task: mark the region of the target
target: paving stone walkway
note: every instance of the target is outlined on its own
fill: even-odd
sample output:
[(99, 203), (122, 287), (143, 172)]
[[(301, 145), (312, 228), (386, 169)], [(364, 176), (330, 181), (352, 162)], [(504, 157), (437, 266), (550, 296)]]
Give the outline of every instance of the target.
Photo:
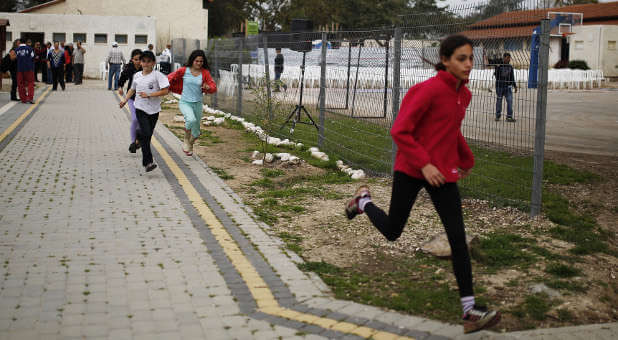
[(160, 124), (157, 128), (154, 152), (159, 169), (146, 174), (141, 166), (141, 154), (128, 154), (128, 117), (126, 111), (117, 109), (117, 97), (100, 82), (90, 81), (79, 87), (69, 85), (66, 92), (51, 92), (44, 87), (36, 94), (39, 102), (36, 106), (14, 105), (0, 116), (0, 229), (0, 339), (362, 339), (450, 339), (579, 339), (578, 334), (593, 334), (595, 339), (613, 339), (618, 333), (616, 324), (588, 326), (581, 328), (502, 334), (486, 332), (463, 336), (461, 327), (335, 299), (320, 279), (302, 272), (295, 266), (301, 259), (287, 252), (281, 241), (269, 235), (267, 226), (255, 220), (250, 209), (200, 159), (183, 156), (178, 139)]

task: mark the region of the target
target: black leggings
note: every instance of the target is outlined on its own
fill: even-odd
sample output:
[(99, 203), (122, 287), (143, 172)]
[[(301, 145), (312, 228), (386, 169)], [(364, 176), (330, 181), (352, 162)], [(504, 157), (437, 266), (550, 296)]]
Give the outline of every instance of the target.
[(419, 191), (424, 187), (429, 194), (436, 210), (445, 228), (452, 253), (452, 263), (461, 297), (473, 296), (471, 262), (465, 238), (465, 229), (463, 220), (460, 194), (456, 183), (446, 183), (440, 187), (433, 187), (427, 181), (411, 177), (401, 172), (395, 172), (394, 176), (391, 201), (388, 215), (382, 210), (370, 202), (366, 204), (364, 211), (377, 229), (390, 241), (394, 241), (401, 235)]
[(135, 108), (136, 116), (140, 129), (140, 134), (138, 134), (138, 139), (140, 143), (142, 152), (142, 160), (143, 166), (146, 166), (153, 162), (153, 158), (150, 145), (151, 138), (154, 132), (155, 127), (158, 119), (159, 113), (152, 114), (148, 114), (142, 110)]

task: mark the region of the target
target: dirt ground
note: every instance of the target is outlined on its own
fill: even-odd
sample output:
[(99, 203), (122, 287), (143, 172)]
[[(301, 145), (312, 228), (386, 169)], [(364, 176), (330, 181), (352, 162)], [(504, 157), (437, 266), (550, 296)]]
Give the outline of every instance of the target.
[[(365, 216), (359, 216), (351, 222), (346, 219), (343, 212), (344, 203), (361, 182), (328, 185), (328, 191), (335, 194), (330, 199), (312, 196), (303, 201), (304, 212), (282, 219), (273, 225), (271, 230), (274, 236), (284, 232), (300, 236), (304, 261), (322, 261), (343, 268), (353, 267), (368, 271), (382, 270), (398, 259), (412, 256), (419, 251), (422, 244), (442, 232), (442, 225), (424, 190), (414, 207), (403, 235), (395, 242), (389, 242), (373, 227)], [(605, 254), (582, 256), (580, 262), (572, 265), (582, 270), (583, 275), (574, 278), (586, 287), (585, 292), (565, 292), (542, 321), (526, 319), (526, 322), (507, 312), (499, 327), (502, 331), (618, 321), (618, 289), (618, 258)], [(616, 237), (618, 230), (618, 158), (554, 152), (548, 152), (547, 157), (555, 162), (590, 171), (603, 177), (599, 183), (556, 188), (579, 209), (593, 212), (599, 225)], [(567, 254), (572, 244), (545, 236), (547, 231), (555, 225), (544, 217), (530, 219), (527, 213), (510, 207), (497, 208), (485, 201), (464, 198), (463, 207), (468, 235), (484, 235), (496, 231), (503, 231), (537, 239), (540, 245), (558, 254)], [(221, 127), (202, 127), (219, 138), (221, 142), (196, 147), (196, 154), (210, 166), (221, 169), (233, 177), (225, 182), (250, 205), (258, 201), (256, 189), (250, 184), (262, 178), (258, 167), (247, 162), (251, 152), (247, 149), (253, 146), (243, 136), (243, 131)], [(494, 272), (475, 272), (475, 283), (487, 287), (484, 295), (500, 309), (506, 311), (519, 307), (529, 294), (527, 284), (544, 274), (543, 265), (539, 263), (524, 270), (510, 269)], [(378, 206), (387, 207), (390, 199), (390, 180), (381, 178), (374, 178), (363, 181), (369, 183), (374, 201)], [(297, 167), (283, 169), (287, 177), (303, 174), (322, 174), (325, 170), (303, 163)], [(160, 113), (160, 121), (170, 126), (182, 127), (183, 123), (173, 123), (173, 117), (178, 111), (172, 107)], [(455, 290), (456, 284), (453, 275), (448, 275), (444, 280)], [(576, 317), (565, 319), (562, 313), (566, 310)]]

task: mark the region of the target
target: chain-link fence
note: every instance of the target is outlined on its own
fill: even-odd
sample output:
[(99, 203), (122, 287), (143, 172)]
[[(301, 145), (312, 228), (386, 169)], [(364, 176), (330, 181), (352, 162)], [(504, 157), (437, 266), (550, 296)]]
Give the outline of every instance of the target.
[[(401, 16), (399, 26), (392, 28), (351, 31), (264, 34), (247, 38), (222, 39), (212, 40), (208, 48), (208, 61), (218, 84), (218, 93), (206, 104), (241, 116), (262, 126), (272, 136), (291, 139), (309, 146), (318, 146), (333, 157), (375, 175), (390, 175), (396, 150), (389, 133), (402, 99), (411, 87), (435, 75), (434, 64), (439, 62), (439, 41), (450, 34), (464, 34), (474, 41), (474, 66), (468, 86), (474, 95), (461, 129), (475, 153), (476, 165), (472, 175), (462, 183), (463, 191), (470, 195), (529, 206), (533, 190), (540, 190), (540, 180), (533, 189), (533, 174), (541, 174), (546, 99), (548, 42), (550, 31), (540, 32), (545, 13), (521, 2), (508, 8), (512, 12), (502, 13), (505, 7), (495, 8), (494, 1), (484, 5), (473, 5)], [(510, 55), (510, 64), (513, 68), (515, 85), (504, 81), (509, 72), (505, 52)], [(283, 71), (275, 61), (281, 59), (283, 55)]]

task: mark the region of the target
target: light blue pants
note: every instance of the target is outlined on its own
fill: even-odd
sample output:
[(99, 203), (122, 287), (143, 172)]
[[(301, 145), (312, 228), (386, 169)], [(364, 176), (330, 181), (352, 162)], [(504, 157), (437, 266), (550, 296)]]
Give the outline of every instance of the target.
[(118, 88), (118, 83), (120, 75), (121, 68), (121, 64), (111, 64), (109, 65), (108, 86), (108, 90), (112, 90), (112, 76), (114, 79), (114, 85), (113, 89), (115, 92)]
[(191, 131), (192, 136), (196, 138), (200, 136), (200, 124), (202, 116), (203, 108), (203, 104), (200, 102), (188, 102), (181, 100), (179, 102), (179, 108), (183, 115), (185, 120), (185, 128)]

